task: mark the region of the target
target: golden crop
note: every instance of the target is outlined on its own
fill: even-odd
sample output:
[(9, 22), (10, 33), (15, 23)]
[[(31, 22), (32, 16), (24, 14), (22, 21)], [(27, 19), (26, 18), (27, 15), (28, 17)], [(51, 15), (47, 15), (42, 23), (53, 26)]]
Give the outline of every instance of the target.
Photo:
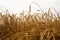
[[(0, 40), (51, 40), (52, 39), (52, 40), (55, 40), (55, 38), (56, 36), (60, 36), (60, 16), (59, 16), (59, 13), (56, 13), (56, 15), (52, 13), (51, 9), (48, 10), (48, 12), (42, 12), (42, 16), (41, 13), (37, 13), (37, 14), (34, 13), (33, 15), (30, 14), (31, 13), (31, 5), (29, 10), (29, 12), (26, 12), (27, 13), (25, 16), (25, 12), (23, 11), (20, 13), (19, 17), (17, 17), (17, 15), (13, 14), (11, 15), (6, 12), (5, 12), (5, 15), (3, 15), (2, 13), (0, 13)], [(27, 15), (27, 14), (29, 14)], [(56, 15), (58, 15), (56, 16)]]

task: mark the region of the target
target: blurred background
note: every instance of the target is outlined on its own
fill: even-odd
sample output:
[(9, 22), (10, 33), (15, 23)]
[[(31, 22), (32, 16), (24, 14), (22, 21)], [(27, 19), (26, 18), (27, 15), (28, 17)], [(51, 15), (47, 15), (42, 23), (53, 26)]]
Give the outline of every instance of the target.
[[(33, 10), (32, 10), (33, 12), (36, 11), (36, 9), (40, 9), (37, 7), (38, 6), (32, 3), (32, 2), (36, 2), (37, 4), (39, 4), (43, 11), (47, 11), (49, 7), (49, 8), (52, 7), (55, 8), (56, 10), (60, 12), (60, 0), (0, 0), (0, 8), (1, 8), (5, 10), (5, 8), (8, 9), (10, 11), (15, 13), (19, 13), (20, 11), (22, 11), (22, 10), (28, 10), (30, 4), (32, 3), (32, 8)], [(3, 6), (1, 7), (1, 6)], [(3, 8), (2, 7), (3, 7)], [(5, 8), (4, 7), (5, 7)]]

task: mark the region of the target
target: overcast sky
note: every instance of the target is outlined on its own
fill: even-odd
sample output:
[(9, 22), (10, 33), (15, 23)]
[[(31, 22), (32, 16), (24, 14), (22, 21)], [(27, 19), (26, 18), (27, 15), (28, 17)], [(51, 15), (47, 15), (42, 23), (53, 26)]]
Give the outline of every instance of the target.
[[(44, 11), (51, 7), (53, 7), (58, 11), (60, 11), (60, 0), (0, 0), (0, 6), (6, 7), (6, 8), (15, 13), (18, 13), (22, 10), (28, 10), (29, 5), (33, 2), (35, 2), (39, 4), (43, 11), (44, 9)], [(32, 4), (32, 11), (36, 9), (38, 9), (38, 7), (34, 4)], [(4, 8), (3, 7), (3, 9), (4, 9)]]

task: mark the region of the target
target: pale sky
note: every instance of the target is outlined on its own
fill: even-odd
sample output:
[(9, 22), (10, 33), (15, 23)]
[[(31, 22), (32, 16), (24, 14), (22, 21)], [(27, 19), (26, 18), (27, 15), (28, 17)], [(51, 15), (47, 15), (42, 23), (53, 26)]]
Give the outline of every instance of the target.
[[(23, 10), (28, 10), (29, 5), (33, 2), (35, 2), (39, 4), (42, 9), (42, 10), (46, 11), (44, 10), (48, 10), (48, 8), (53, 7), (58, 11), (60, 11), (60, 0), (0, 0), (0, 6), (6, 7), (6, 8), (15, 13), (18, 13)], [(32, 5), (32, 11), (38, 9), (37, 5), (33, 4)], [(3, 9), (4, 9), (4, 8), (3, 7)]]

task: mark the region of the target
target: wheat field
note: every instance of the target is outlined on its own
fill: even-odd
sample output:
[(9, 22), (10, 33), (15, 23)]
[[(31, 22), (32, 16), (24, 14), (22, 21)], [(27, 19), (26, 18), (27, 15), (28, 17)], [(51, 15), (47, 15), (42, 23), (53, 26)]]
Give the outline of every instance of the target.
[(20, 12), (19, 17), (16, 17), (18, 16), (14, 14), (10, 15), (8, 11), (6, 9), (6, 13), (5, 11), (3, 16), (3, 13), (2, 15), (3, 11), (1, 14), (0, 12), (0, 40), (56, 40), (56, 37), (60, 37), (60, 17), (58, 12), (56, 12), (56, 15), (54, 14), (53, 13), (50, 8), (49, 8), (48, 12), (37, 13), (39, 10), (36, 11), (36, 12), (35, 11), (33, 15), (31, 15), (31, 6), (29, 6), (29, 10), (28, 13), (27, 11), (25, 15), (25, 11)]

